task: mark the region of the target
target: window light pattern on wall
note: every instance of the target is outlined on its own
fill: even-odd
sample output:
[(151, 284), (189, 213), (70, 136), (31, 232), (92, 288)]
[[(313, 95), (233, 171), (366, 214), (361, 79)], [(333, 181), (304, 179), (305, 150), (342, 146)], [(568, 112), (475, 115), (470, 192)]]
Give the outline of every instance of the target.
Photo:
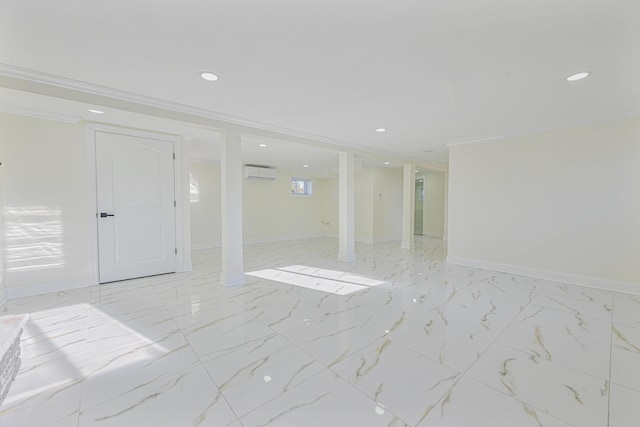
[(4, 212), (5, 222), (5, 262), (7, 271), (26, 270), (34, 270), (63, 267), (65, 263), (64, 252), (64, 237), (62, 219), (62, 213), (60, 209), (40, 206), (32, 207), (6, 207)]
[(309, 196), (312, 195), (312, 182), (310, 179), (298, 178), (291, 178), (291, 194), (296, 195), (305, 195)]
[(196, 177), (191, 173), (190, 174), (190, 202), (193, 203), (198, 203), (200, 199), (200, 196), (199, 183)]

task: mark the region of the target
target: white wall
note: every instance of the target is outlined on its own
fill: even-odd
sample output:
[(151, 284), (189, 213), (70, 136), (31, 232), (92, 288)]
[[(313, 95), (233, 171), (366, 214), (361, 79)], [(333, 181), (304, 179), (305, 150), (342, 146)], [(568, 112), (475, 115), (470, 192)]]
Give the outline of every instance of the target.
[(0, 113), (2, 165), (0, 169), (2, 175), (3, 191), (6, 286), (9, 292), (16, 288), (45, 283), (78, 286), (83, 279), (86, 287), (91, 270), (88, 229), (87, 180), (85, 150), (85, 127), (81, 124), (75, 125)]
[[(243, 231), (245, 243), (284, 239), (291, 239), (322, 236), (323, 230), (322, 226), (323, 198), (324, 185), (321, 179), (313, 179), (313, 194), (309, 196), (295, 196), (291, 194), (291, 180), (292, 174), (289, 170), (277, 169), (277, 179), (272, 181), (267, 180), (243, 179)], [(295, 174), (299, 178), (310, 178), (303, 175)]]
[[(95, 249), (91, 243), (95, 238), (95, 224), (91, 212), (95, 204), (95, 197), (91, 198), (88, 184), (87, 131), (85, 123), (72, 124), (36, 118), (0, 113), (0, 151), (2, 155), (0, 173), (2, 183), (3, 227), (5, 267), (4, 283), (9, 297), (23, 296), (89, 286), (96, 283), (93, 277), (92, 253)], [(190, 266), (190, 254), (182, 251), (184, 269)], [(184, 245), (190, 245), (188, 237), (178, 235)], [(179, 204), (186, 189), (186, 182), (184, 191), (175, 196)], [(181, 213), (188, 216), (188, 207), (183, 204)], [(188, 222), (183, 220), (182, 227), (188, 227)], [(176, 164), (176, 170), (181, 171), (180, 165)], [(180, 159), (182, 151), (175, 154)], [(185, 228), (178, 228), (183, 234)]]
[(355, 240), (360, 241), (369, 242), (373, 242), (374, 224), (374, 175), (372, 170), (360, 170), (355, 175), (355, 184), (354, 188), (355, 196), (354, 204), (355, 214)]
[[(400, 239), (402, 230), (402, 193), (403, 177), (401, 169), (369, 169), (365, 168), (356, 172), (355, 179), (355, 240), (370, 243)], [(323, 210), (324, 236), (337, 237), (338, 233), (338, 178), (325, 179), (325, 193)]]
[[(325, 227), (322, 223), (324, 210), (325, 190), (324, 179), (313, 179), (313, 194), (309, 196), (292, 196), (290, 189), (291, 171), (279, 169), (277, 179), (272, 181), (243, 178), (243, 238), (246, 243), (265, 241), (318, 237), (324, 235)], [(191, 216), (192, 224), (191, 239), (193, 249), (220, 246), (220, 165), (216, 163), (193, 162), (191, 164), (191, 174), (199, 189), (199, 202), (191, 202)], [(301, 175), (294, 175), (300, 178), (309, 178)]]
[[(0, 171), (0, 307), (2, 307), (7, 300), (5, 282), (5, 256), (4, 233), (3, 206), (2, 189), (3, 175)], [(4, 128), (0, 124), (0, 141), (5, 140)], [(3, 160), (3, 156), (0, 156), (0, 164)], [(0, 150), (0, 154), (4, 152)], [(2, 168), (1, 164), (0, 168)]]
[(423, 235), (433, 237), (442, 238), (444, 234), (444, 193), (445, 189), (444, 180), (444, 173), (428, 171), (423, 174), (424, 180), (423, 220)]
[(451, 147), (449, 176), (448, 261), (471, 264), (600, 287), (634, 290), (633, 284), (640, 286), (640, 119), (627, 119), (606, 123), (553, 131), (506, 140)]
[(212, 247), (219, 247), (221, 243), (221, 186), (220, 163), (192, 161), (190, 164), (191, 192), (190, 196), (191, 216), (191, 242), (192, 248), (197, 249)]
[(400, 169), (375, 169), (373, 173), (374, 180), (373, 191), (373, 206), (374, 224), (372, 236), (372, 241), (376, 242), (400, 239), (402, 234), (403, 182), (403, 171)]

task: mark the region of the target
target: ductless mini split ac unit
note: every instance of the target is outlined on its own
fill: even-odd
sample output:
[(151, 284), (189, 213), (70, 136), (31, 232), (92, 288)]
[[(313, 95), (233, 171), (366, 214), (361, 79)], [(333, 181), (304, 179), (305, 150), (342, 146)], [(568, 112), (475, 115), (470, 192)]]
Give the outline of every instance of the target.
[(255, 165), (244, 165), (244, 172), (245, 178), (252, 179), (275, 180), (277, 176), (277, 169), (273, 168)]

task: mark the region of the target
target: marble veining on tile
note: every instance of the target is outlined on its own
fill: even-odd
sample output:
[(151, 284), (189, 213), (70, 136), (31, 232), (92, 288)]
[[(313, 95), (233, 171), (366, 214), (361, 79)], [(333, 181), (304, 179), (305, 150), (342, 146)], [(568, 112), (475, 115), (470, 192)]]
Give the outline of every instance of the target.
[(293, 426), (470, 427), (628, 427), (637, 425), (640, 381), (640, 297), (443, 263), (444, 249), (440, 240), (416, 236), (415, 249), (402, 250), (398, 242), (356, 245), (356, 262), (337, 262), (337, 240), (326, 238), (245, 246), (245, 266), (247, 285), (229, 288), (219, 285), (220, 249), (195, 251), (192, 272), (143, 278), (49, 295), (11, 300), (0, 309), (2, 314), (30, 314), (22, 336), (22, 366), (0, 410), (1, 427), (85, 427), (89, 426), (174, 427), (289, 427)]

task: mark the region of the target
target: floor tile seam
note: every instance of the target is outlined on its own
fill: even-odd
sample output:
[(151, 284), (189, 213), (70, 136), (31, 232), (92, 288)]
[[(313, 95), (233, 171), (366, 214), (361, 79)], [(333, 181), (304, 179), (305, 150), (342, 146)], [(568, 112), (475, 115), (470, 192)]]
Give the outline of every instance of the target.
[(611, 422), (611, 402), (611, 390), (613, 365), (614, 335), (613, 330), (615, 326), (614, 322), (615, 304), (615, 294), (612, 299), (611, 322), (610, 347), (609, 345), (609, 381), (608, 379), (609, 386), (607, 392), (608, 392), (607, 409), (607, 426), (610, 426)]
[[(518, 323), (522, 323), (531, 326), (539, 327), (539, 328), (547, 330), (552, 331), (559, 334), (564, 334), (565, 331), (552, 327), (545, 325), (540, 325), (524, 320), (520, 319), (516, 319), (516, 322), (512, 322), (495, 340), (499, 340), (506, 331)], [(588, 337), (579, 337), (579, 341), (584, 341), (588, 343), (593, 344), (600, 346), (605, 346), (607, 347), (611, 344)], [(497, 342), (500, 344), (507, 345), (503, 342)]]
[[(223, 390), (221, 390), (209, 371), (206, 367), (206, 364), (219, 358), (225, 356), (223, 355), (207, 360), (207, 362), (203, 362), (201, 356), (196, 353), (188, 339), (184, 336), (185, 339), (196, 356), (201, 365), (209, 377), (218, 389), (225, 401), (239, 421), (243, 424), (240, 417), (227, 398)], [(239, 306), (244, 312), (252, 316), (252, 318), (271, 330), (274, 334), (263, 337), (265, 338), (272, 336), (279, 336), (291, 345), (292, 345), (303, 353), (310, 357), (310, 358), (321, 366), (326, 369), (317, 359), (292, 342), (259, 319), (254, 316), (246, 310)], [(246, 418), (246, 416), (284, 394), (282, 393), (265, 402), (257, 407), (251, 409), (241, 416)], [(321, 371), (303, 381), (287, 390), (285, 393), (296, 388), (323, 372)], [(232, 354), (236, 351), (233, 351), (227, 354)], [(234, 304), (236, 303), (232, 302), (230, 303)]]
[[(396, 414), (395, 412), (391, 410), (380, 402), (377, 401), (368, 395), (355, 384), (351, 384), (347, 379), (343, 377), (332, 369), (328, 368), (331, 372), (335, 375), (344, 383), (349, 387), (376, 405), (382, 407), (386, 411), (387, 411), (396, 418), (402, 422), (409, 426), (416, 426), (408, 422), (404, 419)], [(444, 395), (439, 398), (441, 399)]]
[[(82, 409), (83, 398), (84, 394), (83, 392), (87, 378), (87, 372), (82, 371), (83, 376), (83, 380), (80, 386), (80, 392), (78, 400), (78, 410), (77, 427), (81, 426), (80, 425), (80, 416)], [(84, 355), (83, 360), (83, 366), (85, 366), (87, 362), (88, 356), (89, 329), (89, 323), (88, 321), (85, 333), (85, 347), (83, 351)], [(93, 304), (89, 304), (90, 308), (88, 318), (91, 319), (92, 312), (96, 310), (102, 312)], [(95, 291), (99, 291), (99, 283), (96, 287)]]
[[(216, 388), (220, 396), (224, 401), (231, 411), (236, 418), (236, 422), (240, 419), (235, 409), (230, 403), (228, 399), (224, 393), (215, 381), (213, 377), (200, 358), (195, 351), (191, 348), (199, 362), (199, 366), (206, 372), (206, 374), (212, 382)], [(229, 425), (233, 424), (233, 420)], [(189, 344), (190, 348), (192, 346)]]
[[(574, 316), (577, 315), (588, 319), (606, 323), (610, 321), (602, 319), (589, 315), (585, 315), (580, 312), (573, 311), (566, 309), (560, 309), (556, 307), (551, 307), (547, 305), (542, 305), (532, 300), (527, 306), (528, 307), (529, 305), (539, 307), (545, 309), (572, 315)], [(521, 314), (524, 309), (519, 313)]]
[[(458, 373), (457, 377), (452, 386), (446, 389), (438, 399), (434, 406), (441, 400), (462, 377), (463, 374), (459, 370), (443, 364), (429, 357), (411, 349), (400, 343), (390, 340), (403, 349), (419, 356), (427, 359), (432, 362)], [(369, 396), (355, 384), (351, 384), (348, 379), (343, 376), (332, 367), (325, 368), (333, 373), (341, 379), (347, 384), (354, 388), (370, 400), (371, 400), (387, 409), (387, 407), (374, 400)], [(389, 338), (381, 337), (381, 338), (352, 353), (343, 359), (344, 360), (356, 356), (359, 351), (366, 347), (384, 339), (388, 339)], [(394, 413), (390, 411), (390, 413), (403, 422), (408, 425), (412, 425)], [(416, 426), (422, 421), (421, 419)]]
[(463, 379), (464, 375), (462, 372), (459, 376), (453, 383), (433, 405), (431, 409), (429, 411), (415, 426), (416, 427), (420, 427), (431, 414), (436, 407), (441, 403), (459, 382)]
[[(444, 367), (452, 370), (458, 372), (460, 376), (461, 376), (469, 370), (471, 366), (475, 364), (476, 362), (493, 343), (488, 340), (487, 339), (488, 345), (477, 358), (464, 370), (460, 370), (454, 367), (441, 362), (430, 356), (420, 352), (420, 351), (410, 348), (406, 345), (402, 343), (390, 336), (386, 337), (381, 337), (387, 339), (391, 341), (397, 345), (410, 352), (418, 355), (427, 359)], [(466, 333), (469, 331), (459, 330)]]
[[(151, 382), (162, 380), (176, 376), (178, 376), (188, 371), (201, 367), (206, 370), (198, 358), (198, 363), (182, 368), (174, 370), (164, 372), (154, 378)], [(79, 413), (81, 413), (112, 401), (119, 398), (125, 394), (130, 392), (131, 390), (127, 391), (107, 399), (103, 399), (98, 402), (88, 406), (84, 407), (82, 405), (82, 396), (85, 393), (81, 393), (81, 400), (80, 404)], [(88, 380), (90, 380), (94, 377), (85, 374), (85, 375), (81, 383), (83, 389)], [(192, 348), (191, 350), (197, 359), (197, 353), (196, 355)]]
[[(603, 381), (610, 382), (610, 375), (606, 378), (592, 374), (592, 373), (576, 368), (570, 365), (567, 365), (553, 361), (548, 360), (543, 358), (537, 358), (549, 364), (554, 365), (563, 369), (568, 370), (575, 372), (594, 378), (596, 378)], [(533, 356), (530, 352), (525, 351), (520, 348), (514, 346), (503, 342), (497, 342), (494, 344), (498, 344), (523, 354), (527, 355), (529, 358)], [(606, 343), (601, 345), (606, 346)], [(609, 361), (609, 366), (611, 363)]]
[[(574, 301), (578, 302), (598, 305), (607, 306), (611, 305), (611, 311), (613, 311), (613, 294), (611, 299), (611, 303), (605, 303), (598, 301), (593, 301), (577, 297), (567, 294), (555, 293), (542, 290), (541, 293), (551, 296), (568, 298)], [(586, 289), (591, 289), (590, 287)]]
[[(290, 339), (283, 333), (274, 330), (278, 335), (290, 344), (298, 349), (302, 352), (310, 357), (324, 368), (333, 372), (334, 372), (331, 367), (326, 365), (320, 361), (313, 355), (308, 352), (303, 348)], [(351, 356), (365, 347), (377, 341), (380, 337), (376, 335), (376, 338), (370, 342), (368, 342), (364, 345), (355, 350), (353, 350), (347, 355), (342, 358), (343, 360)], [(286, 329), (285, 331), (289, 331), (295, 329), (304, 327), (305, 325), (300, 326), (294, 326), (296, 327)], [(365, 329), (360, 326), (355, 324), (351, 324), (351, 326), (356, 327), (363, 329)], [(332, 363), (336, 363), (335, 361)], [(265, 326), (269, 327), (268, 325)], [(368, 330), (365, 331), (369, 332)]]
[(531, 404), (526, 402), (520, 398), (511, 394), (507, 393), (502, 390), (484, 382), (481, 380), (469, 375), (465, 371), (465, 373), (458, 381), (462, 380), (463, 378), (468, 381), (472, 381), (484, 387), (490, 388), (492, 390), (501, 394), (511, 400), (517, 401), (521, 404), (532, 408), (544, 414), (549, 417), (564, 423), (570, 426), (575, 427), (583, 427), (585, 426), (580, 426), (572, 422), (559, 417), (559, 416), (552, 414), (541, 408), (536, 405)]
[(620, 326), (619, 325), (625, 326), (625, 328), (630, 328), (634, 330), (634, 331), (638, 331), (640, 334), (640, 326), (628, 325), (624, 323), (620, 322), (613, 322), (612, 320), (612, 327), (616, 326), (616, 325)]
[[(180, 317), (187, 316), (187, 314), (183, 315), (174, 315), (169, 312), (169, 313), (172, 318), (176, 323), (178, 329), (185, 337), (191, 333), (190, 329), (195, 329), (203, 327), (205, 325), (196, 326), (192, 325), (188, 328), (181, 327), (177, 319)], [(226, 317), (229, 318), (235, 317), (245, 313), (249, 314), (254, 320), (259, 320), (255, 316), (233, 302), (229, 302), (239, 308), (241, 311)], [(210, 310), (213, 311), (215, 310)]]
[[(530, 303), (521, 308), (520, 312), (514, 316), (514, 317), (493, 340), (491, 340), (489, 344), (473, 362), (469, 365), (465, 371), (461, 373), (461, 378), (468, 375), (469, 371), (477, 364), (479, 360), (481, 360), (488, 350), (492, 348), (495, 344), (499, 344), (497, 341), (504, 333), (515, 321), (531, 302)], [(469, 375), (470, 378), (474, 378), (473, 377)]]
[[(343, 313), (341, 312), (339, 313), (325, 313), (315, 317), (315, 319), (311, 322), (309, 326), (322, 323), (329, 320), (335, 316), (336, 320)], [(371, 333), (369, 330), (364, 328), (359, 324), (347, 318), (343, 318), (342, 321), (348, 326), (352, 328), (359, 328)], [(300, 329), (308, 325), (293, 325), (289, 327), (282, 329), (282, 332), (277, 332), (282, 334), (287, 333), (296, 329)], [(269, 328), (274, 329), (263, 321), (262, 321)], [(377, 333), (374, 335), (378, 335)]]
[(623, 388), (626, 390), (638, 393), (639, 395), (640, 393), (640, 387), (638, 388), (637, 389), (624, 384), (622, 384), (618, 382), (612, 382), (614, 381), (610, 382), (610, 385), (614, 385), (618, 387)]
[[(32, 400), (40, 398), (46, 398), (47, 395), (51, 394), (52, 390), (56, 394), (66, 388), (71, 387), (78, 385), (82, 385), (84, 378), (77, 378), (73, 379), (70, 379), (64, 383), (53, 385), (41, 390), (37, 393), (21, 399), (15, 402), (10, 402), (15, 404), (8, 406), (8, 401), (3, 402), (2, 411), (5, 411), (11, 408), (17, 408)], [(11, 392), (10, 390), (6, 397), (11, 397)], [(75, 412), (79, 412), (79, 405), (78, 407)], [(17, 376), (15, 381), (19, 380)], [(71, 415), (68, 414), (64, 416)]]
[[(250, 315), (266, 327), (272, 330), (275, 334), (283, 339), (290, 345), (291, 345), (320, 365), (323, 369), (317, 373), (302, 381), (298, 384), (288, 389), (285, 393), (289, 392), (297, 388), (326, 371), (334, 373), (333, 371), (326, 366), (311, 354), (306, 351), (300, 346), (288, 338), (285, 334), (274, 329), (261, 319), (257, 317), (241, 306), (239, 306), (242, 310)], [(242, 417), (245, 417), (280, 397), (283, 393), (281, 394), (246, 412)], [(295, 326), (295, 325), (282, 330), (285, 332), (302, 327), (305, 325)], [(352, 326), (359, 326), (351, 323), (348, 323)]]
[[(200, 357), (193, 347), (191, 343), (184, 334), (184, 332), (177, 322), (174, 317), (161, 300), (163, 307), (176, 324), (177, 328), (175, 332), (180, 335), (195, 357), (198, 362), (196, 365), (187, 367), (181, 370), (174, 371), (168, 375), (171, 376), (178, 375), (198, 367), (205, 371), (207, 375), (216, 388), (218, 392), (234, 415), (237, 421), (239, 418), (235, 411), (228, 401), (211, 375), (204, 365)], [(103, 404), (114, 399), (109, 399), (99, 404)], [(98, 405), (94, 405), (90, 407), (84, 409), (86, 410), (90, 409)], [(157, 292), (154, 287), (152, 287), (157, 296)]]
[[(242, 424), (242, 419), (247, 417), (251, 414), (257, 411), (277, 399), (281, 397), (285, 394), (288, 393), (324, 373), (324, 371), (322, 370), (312, 375), (307, 379), (292, 387), (288, 389), (284, 392), (270, 399), (247, 411), (245, 414), (238, 418)], [(234, 412), (235, 415), (235, 409)]]
[(584, 427), (573, 423), (572, 421), (567, 420), (549, 412), (538, 406), (527, 402), (523, 399), (506, 392), (501, 389), (496, 387), (491, 384), (488, 384), (481, 380), (465, 373), (465, 377), (493, 390), (509, 398), (517, 401), (524, 405), (535, 409), (541, 412), (550, 417), (560, 421), (574, 427)]

